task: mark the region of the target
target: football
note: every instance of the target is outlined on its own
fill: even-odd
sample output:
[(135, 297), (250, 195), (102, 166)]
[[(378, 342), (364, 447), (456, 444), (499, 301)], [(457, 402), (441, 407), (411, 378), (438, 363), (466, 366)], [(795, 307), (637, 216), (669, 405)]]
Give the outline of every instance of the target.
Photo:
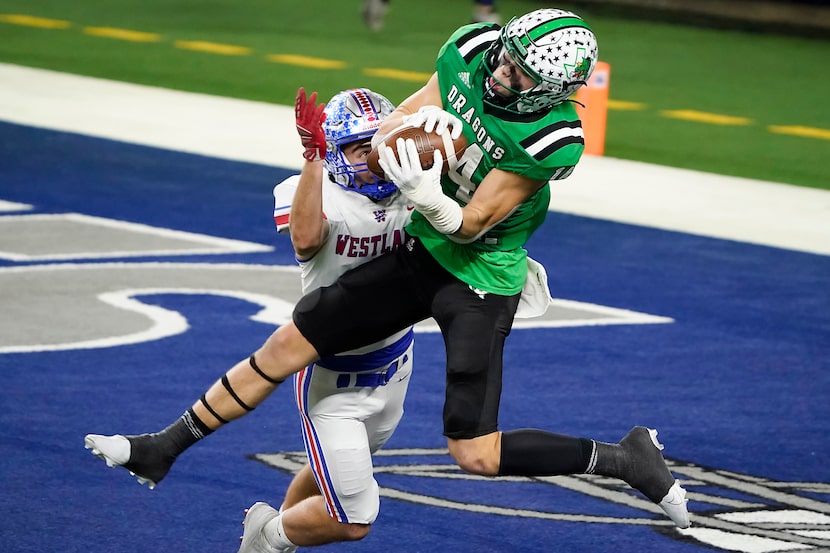
[[(418, 150), (422, 168), (429, 169), (433, 164), (435, 148), (441, 150), (444, 161), (441, 173), (447, 173), (450, 167), (460, 158), (467, 146), (467, 141), (462, 133), (457, 140), (452, 140), (449, 130), (445, 131), (443, 135), (439, 135), (434, 132), (428, 134), (422, 127), (414, 127), (405, 125), (397, 128), (383, 139), (383, 143), (397, 152), (396, 142), (398, 138), (408, 139), (410, 138), (414, 140)], [(373, 148), (367, 158), (368, 169), (374, 174), (383, 178), (385, 173), (379, 164), (379, 153), (377, 148)]]

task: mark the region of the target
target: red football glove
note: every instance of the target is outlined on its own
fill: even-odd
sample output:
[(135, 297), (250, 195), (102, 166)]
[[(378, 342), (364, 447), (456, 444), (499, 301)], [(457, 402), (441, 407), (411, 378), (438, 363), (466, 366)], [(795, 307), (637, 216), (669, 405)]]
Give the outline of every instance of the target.
[(295, 111), (296, 127), (304, 148), (303, 157), (309, 161), (317, 161), (323, 159), (326, 153), (326, 141), (322, 126), (326, 118), (324, 111), (325, 103), (316, 105), (317, 92), (313, 92), (307, 100), (304, 88), (300, 87), (297, 94), (295, 105)]

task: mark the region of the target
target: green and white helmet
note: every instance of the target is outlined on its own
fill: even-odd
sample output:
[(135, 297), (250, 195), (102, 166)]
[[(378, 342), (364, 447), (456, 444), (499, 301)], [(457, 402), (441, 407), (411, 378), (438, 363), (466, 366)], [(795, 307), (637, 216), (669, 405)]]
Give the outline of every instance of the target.
[(505, 51), (517, 66), (537, 83), (534, 87), (521, 91), (510, 89), (515, 95), (509, 98), (502, 98), (493, 92), (485, 78), (485, 101), (514, 113), (530, 113), (544, 110), (563, 102), (575, 93), (577, 89), (586, 83), (596, 64), (598, 57), (598, 47), (596, 37), (585, 21), (572, 12), (558, 9), (540, 9), (510, 20), (501, 30), (499, 37), (486, 52), (483, 61), (486, 70), (491, 77)]

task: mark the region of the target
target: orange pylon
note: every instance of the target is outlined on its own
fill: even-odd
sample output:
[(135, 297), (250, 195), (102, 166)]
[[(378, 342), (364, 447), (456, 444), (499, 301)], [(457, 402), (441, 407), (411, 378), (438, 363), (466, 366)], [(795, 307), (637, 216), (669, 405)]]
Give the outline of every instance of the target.
[(578, 89), (574, 99), (585, 106), (576, 105), (577, 112), (580, 117), (585, 137), (585, 146), (584, 153), (592, 155), (603, 155), (606, 129), (610, 74), (610, 67), (609, 63), (598, 61), (586, 85)]

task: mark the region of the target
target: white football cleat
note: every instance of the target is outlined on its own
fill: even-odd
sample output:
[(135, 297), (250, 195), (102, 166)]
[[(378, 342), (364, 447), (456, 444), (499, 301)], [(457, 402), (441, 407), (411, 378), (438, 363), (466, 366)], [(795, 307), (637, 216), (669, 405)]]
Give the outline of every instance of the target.
[(244, 530), (241, 538), (241, 543), (238, 553), (292, 553), (297, 550), (296, 546), (285, 548), (279, 548), (272, 546), (266, 538), (264, 531), (267, 523), (282, 515), (280, 512), (264, 502), (257, 502), (245, 511), (245, 517), (243, 521)]
[(680, 486), (679, 480), (675, 482), (661, 501), (659, 505), (675, 524), (678, 527), (683, 529), (691, 527), (687, 506), (686, 490)]
[(130, 443), (125, 437), (120, 435), (108, 436), (92, 434), (85, 435), (84, 441), (86, 449), (91, 449), (92, 453), (105, 461), (109, 467), (121, 466), (125, 464), (129, 461), (130, 451)]
[(85, 449), (90, 449), (93, 454), (102, 459), (111, 467), (122, 467), (126, 469), (137, 479), (140, 484), (148, 484), (150, 489), (154, 489), (157, 484), (167, 474), (176, 458), (158, 452), (153, 441), (154, 435), (125, 436), (121, 435), (108, 436), (93, 434), (87, 434), (84, 439)]

